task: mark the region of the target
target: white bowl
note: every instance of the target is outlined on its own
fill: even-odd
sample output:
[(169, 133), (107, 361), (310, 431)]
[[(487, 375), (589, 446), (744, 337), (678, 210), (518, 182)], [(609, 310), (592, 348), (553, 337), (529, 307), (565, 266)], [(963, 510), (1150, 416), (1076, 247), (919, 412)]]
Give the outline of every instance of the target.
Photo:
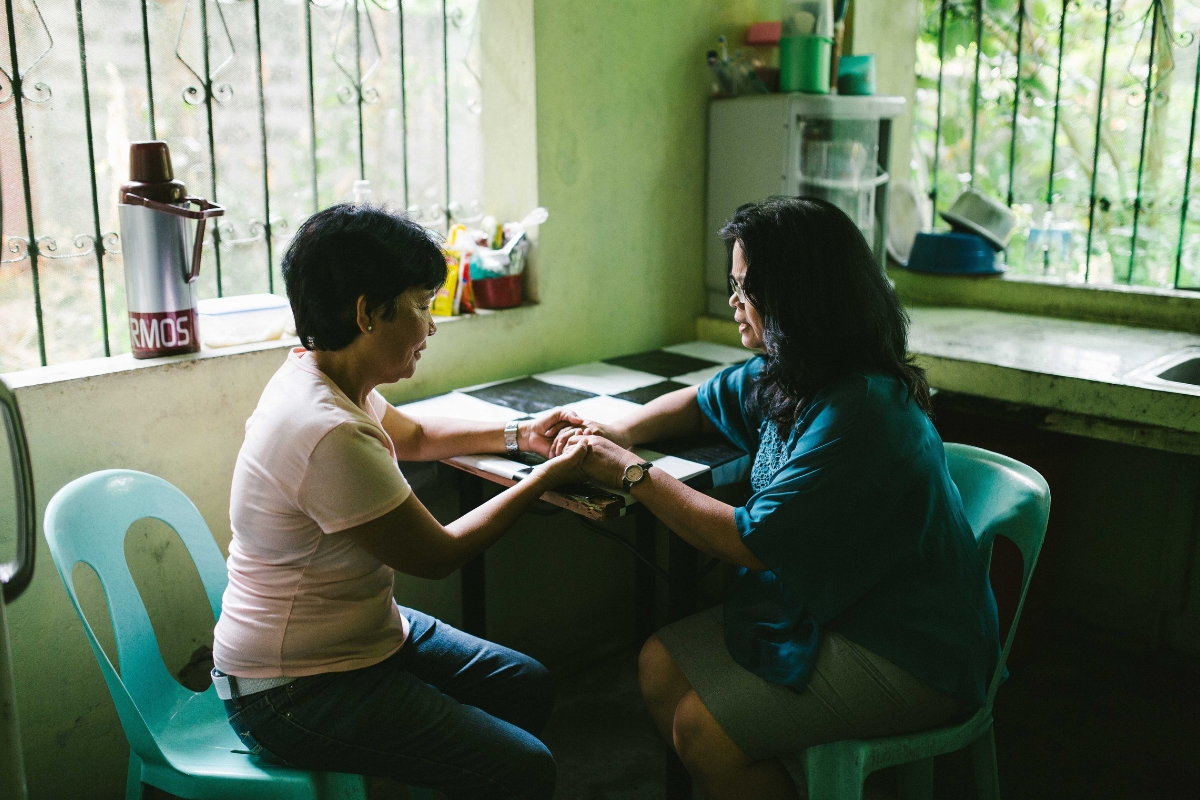
[(941, 212), (941, 216), (954, 229), (979, 235), (991, 244), (998, 251), (1006, 248), (1016, 223), (1013, 211), (1001, 202), (974, 190), (968, 188), (960, 194), (948, 210)]

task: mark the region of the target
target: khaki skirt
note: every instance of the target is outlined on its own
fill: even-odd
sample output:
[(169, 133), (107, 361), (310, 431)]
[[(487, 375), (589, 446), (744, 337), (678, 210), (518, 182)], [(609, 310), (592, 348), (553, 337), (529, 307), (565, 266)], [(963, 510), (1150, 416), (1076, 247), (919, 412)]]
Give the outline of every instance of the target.
[(965, 712), (963, 702), (929, 688), (892, 663), (833, 632), (823, 633), (810, 685), (800, 692), (766, 681), (736, 664), (729, 654), (724, 641), (722, 607), (716, 606), (667, 626), (656, 634), (717, 722), (744, 753), (755, 760), (793, 753), (821, 743), (849, 739), (872, 738), (929, 729)]

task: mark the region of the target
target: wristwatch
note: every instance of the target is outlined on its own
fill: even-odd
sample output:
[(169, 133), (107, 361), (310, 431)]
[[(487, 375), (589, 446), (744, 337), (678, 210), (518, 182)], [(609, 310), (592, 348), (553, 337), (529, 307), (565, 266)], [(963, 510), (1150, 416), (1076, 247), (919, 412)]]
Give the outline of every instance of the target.
[(634, 486), (645, 478), (649, 469), (653, 466), (651, 462), (645, 461), (640, 463), (628, 465), (625, 469), (622, 479), (622, 486), (626, 492), (630, 492)]
[(519, 424), (517, 420), (512, 420), (507, 423), (504, 429), (504, 439), (506, 454), (510, 457), (516, 457), (519, 453), (518, 438), (518, 428)]

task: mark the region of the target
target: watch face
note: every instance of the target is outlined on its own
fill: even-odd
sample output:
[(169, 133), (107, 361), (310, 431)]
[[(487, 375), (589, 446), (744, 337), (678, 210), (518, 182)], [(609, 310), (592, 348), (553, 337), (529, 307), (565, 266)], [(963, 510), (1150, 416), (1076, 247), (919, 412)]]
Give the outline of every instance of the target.
[(624, 475), (625, 479), (631, 483), (635, 483), (641, 479), (644, 473), (644, 468), (639, 464), (627, 466)]

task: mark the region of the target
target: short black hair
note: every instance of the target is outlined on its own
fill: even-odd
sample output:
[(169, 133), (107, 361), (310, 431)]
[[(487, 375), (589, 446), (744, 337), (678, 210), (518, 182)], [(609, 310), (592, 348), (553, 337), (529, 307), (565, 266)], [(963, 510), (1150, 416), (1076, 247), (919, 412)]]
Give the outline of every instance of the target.
[(772, 197), (741, 206), (719, 232), (728, 249), (731, 269), (734, 244), (741, 244), (747, 267), (742, 289), (762, 318), (766, 362), (751, 400), (765, 416), (776, 422), (782, 433), (788, 432), (800, 411), (823, 388), (849, 372), (876, 370), (895, 376), (906, 385), (914, 401), (927, 413), (931, 411), (930, 390), (924, 371), (914, 364), (907, 351), (908, 317), (859, 228), (841, 209), (826, 200), (809, 197)]
[(282, 262), (282, 272), (295, 320), (297, 334), (307, 350), (339, 350), (350, 344), (360, 333), (356, 320), (358, 298), (365, 295), (369, 312), (382, 308), (384, 320), (395, 318), (397, 297), (412, 288), (435, 290), (446, 281), (446, 265), (436, 235), (405, 216), (377, 206), (345, 203), (331, 206), (307, 218), (290, 242)]

